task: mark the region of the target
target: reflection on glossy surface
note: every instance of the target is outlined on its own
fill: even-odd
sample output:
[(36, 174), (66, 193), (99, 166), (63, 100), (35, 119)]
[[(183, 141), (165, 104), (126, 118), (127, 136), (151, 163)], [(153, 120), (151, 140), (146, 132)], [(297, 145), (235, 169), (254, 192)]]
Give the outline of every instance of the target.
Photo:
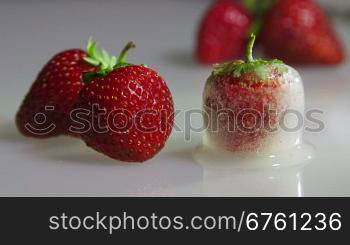
[(257, 169), (244, 169), (240, 168), (222, 169), (204, 168), (203, 177), (203, 195), (210, 196), (296, 196), (300, 197), (303, 196), (303, 188), (302, 179), (303, 165), (298, 166), (283, 168)]
[(280, 152), (274, 155), (262, 155), (256, 154), (252, 155), (232, 153), (208, 146), (204, 143), (196, 149), (194, 155), (195, 159), (203, 168), (203, 195), (210, 196), (303, 196), (302, 174), (304, 166), (310, 163), (315, 157), (315, 151), (312, 145), (304, 144), (300, 144), (286, 152)]

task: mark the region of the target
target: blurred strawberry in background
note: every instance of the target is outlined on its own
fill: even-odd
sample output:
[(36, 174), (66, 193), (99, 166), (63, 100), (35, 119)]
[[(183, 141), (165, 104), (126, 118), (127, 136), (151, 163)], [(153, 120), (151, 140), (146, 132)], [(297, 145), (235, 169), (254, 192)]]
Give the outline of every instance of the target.
[(212, 64), (239, 58), (243, 56), (244, 51), (250, 32), (253, 32), (258, 35), (258, 43), (261, 43), (265, 55), (269, 57), (278, 58), (283, 60), (288, 63), (299, 64), (318, 64), (329, 65), (342, 63), (345, 57), (342, 44), (335, 31), (330, 20), (316, 1), (311, 0), (215, 0), (204, 15), (200, 24), (197, 40), (196, 55), (199, 62), (204, 63)]
[(204, 15), (200, 24), (197, 42), (196, 55), (200, 63), (215, 63), (243, 57), (248, 37), (249, 32), (252, 22), (252, 17), (248, 12), (238, 1), (232, 0), (217, 0), (212, 4)]
[(343, 48), (327, 16), (318, 4), (313, 0), (278, 0), (268, 12), (264, 20), (261, 36), (264, 51), (267, 56), (281, 59), (288, 63), (303, 64), (340, 64), (344, 59), (344, 53)]

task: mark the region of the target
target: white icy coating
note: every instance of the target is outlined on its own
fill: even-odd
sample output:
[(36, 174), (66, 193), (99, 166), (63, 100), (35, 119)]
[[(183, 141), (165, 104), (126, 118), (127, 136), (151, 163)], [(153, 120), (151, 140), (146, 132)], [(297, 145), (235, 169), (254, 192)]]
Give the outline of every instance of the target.
[(195, 150), (194, 158), (206, 169), (224, 169), (228, 170), (244, 168), (254, 169), (265, 168), (279, 168), (283, 166), (303, 165), (312, 161), (316, 156), (314, 147), (311, 145), (303, 143), (297, 144), (284, 149), (277, 149), (273, 152), (231, 152), (208, 144), (208, 138), (204, 135), (202, 144)]
[(280, 101), (281, 104), (284, 105), (285, 116), (283, 122), (279, 122), (281, 126), (277, 132), (268, 136), (265, 141), (261, 148), (259, 148), (259, 152), (271, 153), (272, 154), (279, 151), (283, 151), (302, 143), (303, 139), (304, 103), (304, 92), (303, 83), (301, 78), (298, 72), (292, 67), (288, 66), (288, 72), (284, 73), (281, 81), (283, 85), (281, 87), (282, 91)]

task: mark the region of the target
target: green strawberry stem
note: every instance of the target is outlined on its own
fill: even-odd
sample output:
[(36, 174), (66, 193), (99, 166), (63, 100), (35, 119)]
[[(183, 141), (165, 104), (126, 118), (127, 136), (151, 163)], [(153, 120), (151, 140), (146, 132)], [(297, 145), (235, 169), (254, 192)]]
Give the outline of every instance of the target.
[(254, 62), (253, 53), (253, 49), (256, 37), (254, 33), (251, 33), (249, 41), (247, 46), (246, 53), (246, 62)]
[(124, 63), (126, 63), (126, 57), (129, 50), (135, 48), (136, 46), (133, 42), (129, 42), (124, 48), (121, 52), (119, 58), (118, 56), (117, 64)]

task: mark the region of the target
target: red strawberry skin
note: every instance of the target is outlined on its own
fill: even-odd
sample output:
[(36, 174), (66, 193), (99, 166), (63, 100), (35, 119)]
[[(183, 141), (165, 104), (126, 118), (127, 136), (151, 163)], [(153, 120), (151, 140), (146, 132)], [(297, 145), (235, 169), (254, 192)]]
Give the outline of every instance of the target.
[(267, 81), (263, 81), (253, 72), (248, 72), (239, 77), (235, 77), (231, 75), (212, 75), (208, 80), (205, 87), (203, 97), (203, 110), (205, 111), (204, 122), (207, 129), (207, 133), (210, 138), (215, 144), (229, 151), (256, 151), (260, 146), (262, 141), (268, 134), (266, 126), (273, 128), (278, 122), (278, 111), (281, 111), (281, 106), (279, 102), (280, 90), (280, 85), (277, 73), (272, 73)]
[(265, 53), (270, 57), (278, 58), (283, 60), (288, 63), (301, 64), (340, 64), (344, 59), (344, 53), (342, 45), (335, 33), (328, 18), (318, 4), (312, 0), (279, 0), (268, 13), (265, 20), (261, 38)]
[(248, 38), (248, 32), (252, 22), (252, 18), (248, 12), (236, 1), (232, 0), (218, 0), (209, 9), (201, 21), (197, 41), (196, 55), (200, 63), (209, 64), (217, 63), (237, 58), (241, 58), (244, 54), (245, 48)]
[[(31, 87), (29, 91), (21, 105), (16, 117), (16, 123), (19, 130), (23, 135), (40, 138), (46, 138), (68, 133), (68, 129), (70, 125), (70, 112), (81, 90), (84, 85), (82, 81), (82, 73), (95, 70), (95, 67), (86, 63), (83, 59), (87, 54), (83, 50), (77, 49), (70, 49), (57, 54), (46, 64)], [(43, 113), (46, 117), (46, 121), (41, 115), (35, 122), (35, 117), (39, 113)], [(51, 124), (56, 126), (53, 130), (49, 129)], [(33, 129), (28, 129), (27, 125), (31, 125)], [(45, 108), (52, 108), (46, 111)]]
[[(82, 133), (82, 138), (88, 146), (114, 159), (131, 162), (142, 162), (151, 158), (162, 149), (172, 130), (174, 119), (174, 110), (172, 96), (164, 80), (154, 71), (146, 67), (138, 65), (133, 65), (125, 67), (119, 68), (112, 71), (105, 76), (94, 78), (82, 89), (81, 93), (76, 105), (78, 111), (82, 109), (92, 111), (94, 105), (103, 110), (104, 114), (97, 121), (95, 112), (86, 117), (91, 123), (92, 127), (88, 130)], [(105, 131), (99, 131), (95, 128), (106, 129)]]

